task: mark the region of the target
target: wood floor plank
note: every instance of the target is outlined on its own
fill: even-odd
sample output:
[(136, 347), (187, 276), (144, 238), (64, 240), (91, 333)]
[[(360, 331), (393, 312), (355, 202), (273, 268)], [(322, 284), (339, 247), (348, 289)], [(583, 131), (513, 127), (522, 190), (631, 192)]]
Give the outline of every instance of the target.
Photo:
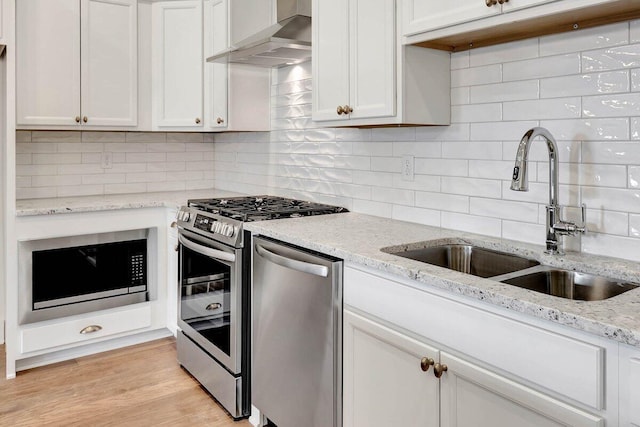
[[(247, 427), (251, 425), (245, 420), (235, 422), (226, 412), (177, 362), (175, 341), (172, 337), (20, 372), (14, 380), (0, 379), (0, 426), (126, 426), (188, 426), (199, 425), (215, 427)], [(4, 346), (0, 346), (0, 368), (4, 374)]]

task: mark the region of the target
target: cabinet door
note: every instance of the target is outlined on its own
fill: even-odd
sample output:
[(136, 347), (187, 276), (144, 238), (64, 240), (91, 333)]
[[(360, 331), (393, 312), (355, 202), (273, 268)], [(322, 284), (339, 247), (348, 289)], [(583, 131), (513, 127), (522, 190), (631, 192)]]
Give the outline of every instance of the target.
[(312, 62), (313, 88), (312, 115), (314, 121), (341, 120), (348, 120), (349, 115), (337, 115), (337, 106), (349, 105), (349, 2), (342, 0), (315, 0), (313, 4), (312, 47)]
[[(221, 63), (205, 63), (205, 94), (207, 122), (210, 128), (226, 129), (228, 123), (228, 65)], [(204, 2), (205, 30), (205, 56), (208, 57), (225, 50), (229, 47), (228, 26), (228, 0), (208, 0)]]
[(604, 419), (568, 405), (481, 367), (465, 361), (442, 351), (440, 357), (441, 364), (446, 364), (448, 369), (441, 378), (441, 427), (514, 427), (545, 427), (576, 426), (589, 427), (604, 426)]
[(548, 3), (553, 2), (559, 0), (511, 0), (502, 4), (502, 12), (508, 12), (521, 9), (527, 8), (532, 6), (536, 6), (544, 3)]
[[(406, 36), (418, 33), (432, 30), (493, 15), (499, 14), (501, 11), (500, 5), (495, 5), (488, 8), (484, 0), (458, 0), (454, 2), (448, 2), (444, 3), (439, 0), (402, 0), (403, 10), (403, 25), (402, 34)], [(525, 1), (538, 1), (536, 0), (522, 0)]]
[(17, 125), (77, 125), (76, 118), (80, 118), (80, 0), (25, 0), (16, 2), (16, 55)]
[(350, 55), (350, 88), (349, 105), (353, 110), (348, 116), (353, 119), (391, 116), (395, 115), (396, 108), (396, 81), (395, 74), (396, 66), (395, 47), (396, 43), (395, 16), (395, 2), (387, 0), (349, 0)]
[(111, 126), (135, 126), (137, 122), (137, 0), (82, 0), (81, 8), (82, 12), (81, 30), (82, 34), (81, 66), (82, 73), (81, 100), (82, 121), (88, 125)]
[(421, 368), (421, 358), (426, 357), (438, 360), (438, 350), (350, 311), (345, 310), (343, 320), (343, 374), (344, 392), (343, 427), (386, 427), (391, 426), (418, 427), (439, 426), (439, 413), (438, 380), (434, 377), (432, 366), (425, 373)]
[(154, 111), (155, 125), (161, 127), (186, 127), (201, 128), (203, 115), (203, 61), (202, 2), (192, 0), (153, 3), (154, 39), (154, 61)]

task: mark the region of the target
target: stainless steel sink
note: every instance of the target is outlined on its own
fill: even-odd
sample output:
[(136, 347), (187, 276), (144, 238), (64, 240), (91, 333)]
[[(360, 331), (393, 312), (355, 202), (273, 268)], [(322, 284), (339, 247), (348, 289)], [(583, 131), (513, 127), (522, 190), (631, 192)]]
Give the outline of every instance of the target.
[(540, 267), (538, 271), (513, 277), (509, 279), (502, 280), (502, 282), (519, 287), (551, 295), (575, 300), (594, 301), (607, 299), (638, 287), (638, 285), (631, 283), (589, 274), (547, 267)]
[(448, 244), (411, 250), (392, 252), (388, 252), (395, 255), (434, 265), (485, 278), (506, 274), (539, 265), (537, 261), (510, 254), (464, 244)]

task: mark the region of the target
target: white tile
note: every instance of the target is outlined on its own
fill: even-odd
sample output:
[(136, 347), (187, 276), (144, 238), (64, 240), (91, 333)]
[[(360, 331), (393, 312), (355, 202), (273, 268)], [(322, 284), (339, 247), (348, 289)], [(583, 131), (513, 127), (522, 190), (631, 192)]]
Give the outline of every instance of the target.
[(138, 193), (143, 193), (147, 191), (147, 183), (139, 183), (135, 184), (104, 184), (104, 194), (115, 194)]
[(416, 128), (416, 141), (420, 142), (425, 141), (460, 141), (469, 140), (470, 131), (469, 128), (469, 124), (452, 124), (448, 126), (428, 126)]
[(470, 88), (470, 103), (484, 103), (506, 101), (518, 100), (537, 99), (539, 94), (538, 80), (526, 80), (522, 81), (476, 86)]
[(58, 197), (67, 197), (84, 196), (102, 194), (104, 193), (104, 187), (101, 185), (79, 185), (77, 186), (63, 186), (57, 187), (57, 193)]
[(451, 87), (471, 86), (484, 84), (497, 83), (502, 80), (502, 64), (495, 64), (480, 67), (457, 69), (451, 71)]
[[(138, 163), (159, 162), (163, 162), (167, 161), (167, 157), (166, 153), (126, 153), (126, 162), (131, 163)], [(178, 155), (182, 155), (184, 153), (176, 153), (171, 156), (173, 160), (177, 161)], [(197, 155), (200, 153), (191, 153)]]
[(546, 240), (545, 225), (504, 220), (502, 222), (502, 237), (506, 239), (535, 244), (544, 245)]
[(630, 134), (631, 139), (636, 140), (640, 140), (640, 117), (635, 117), (631, 119), (631, 136)]
[(353, 171), (353, 183), (356, 184), (368, 185), (382, 187), (393, 187), (394, 181), (394, 174), (385, 172), (361, 171)]
[(540, 38), (540, 55), (545, 56), (561, 54), (601, 48), (618, 45), (627, 44), (629, 35), (627, 22), (574, 31), (569, 33), (565, 32)]
[(58, 142), (77, 143), (81, 143), (81, 132), (71, 131), (32, 131), (31, 138), (31, 142)]
[(22, 153), (17, 153), (15, 159), (16, 166), (17, 165), (26, 165), (31, 164), (33, 163), (32, 158), (32, 154)]
[(417, 174), (451, 176), (467, 176), (468, 170), (468, 160), (446, 159), (432, 159), (416, 158), (414, 161), (414, 172)]
[(32, 177), (30, 176), (16, 176), (16, 188), (27, 188), (31, 187)]
[(503, 66), (503, 81), (513, 81), (566, 75), (580, 72), (580, 55), (576, 53), (553, 56), (527, 60), (505, 63)]
[(16, 143), (29, 142), (31, 142), (32, 135), (32, 131), (27, 131), (20, 130), (16, 131)]
[(437, 158), (441, 157), (442, 148), (442, 143), (438, 142), (433, 142), (420, 141), (416, 142), (394, 142), (392, 148), (392, 155), (396, 157), (401, 157), (405, 155), (413, 155), (414, 157), (431, 158)]
[[(639, 238), (640, 238), (640, 215), (636, 214), (631, 214), (627, 217), (629, 217), (629, 222), (628, 235), (632, 237)], [(611, 234), (615, 234), (613, 233), (608, 233)]]
[(388, 188), (376, 187), (372, 187), (371, 190), (371, 199), (375, 201), (397, 204), (413, 206), (415, 198), (415, 192), (411, 190), (401, 190)]
[(626, 187), (627, 182), (627, 172), (625, 166), (611, 165), (585, 164), (581, 164), (579, 167), (579, 184), (585, 186)]
[(185, 189), (188, 190), (212, 189), (216, 188), (215, 187), (215, 181), (212, 179), (204, 179), (206, 180), (196, 181), (187, 181), (185, 184)]
[(166, 172), (166, 181), (196, 181), (203, 180), (204, 176), (202, 171), (194, 170), (185, 171)]
[(375, 128), (371, 130), (371, 140), (374, 141), (416, 141), (416, 128), (412, 127), (391, 127), (389, 128)]
[(310, 129), (305, 131), (304, 136), (305, 141), (318, 142), (331, 141), (335, 141), (335, 130), (330, 128), (325, 129)]
[(86, 185), (99, 184), (122, 184), (126, 182), (126, 174), (118, 174), (106, 173), (104, 174), (97, 174), (85, 175), (81, 176), (81, 183)]
[[(182, 152), (186, 151), (186, 143), (172, 142), (174, 143), (145, 143), (147, 153), (148, 152), (159, 153), (165, 153)], [(202, 144), (198, 143), (190, 143), (192, 147), (196, 146), (209, 147), (209, 145)], [(193, 151), (204, 151), (202, 150), (190, 150)]]
[(595, 233), (586, 233), (582, 238), (582, 251), (586, 253), (608, 256), (617, 257), (634, 261), (640, 261), (640, 239)]
[(438, 227), (440, 226), (440, 211), (399, 205), (393, 205), (392, 214), (392, 218), (398, 220), (411, 222), (421, 224)]
[(526, 59), (535, 58), (538, 56), (538, 38), (530, 38), (528, 39), (486, 47), (474, 49), (470, 51), (470, 66), (474, 67), (492, 64), (496, 64)]
[(495, 180), (455, 177), (443, 177), (441, 184), (441, 191), (445, 193), (465, 195), (480, 197), (499, 198), (501, 197), (501, 185), (500, 181)]
[(505, 102), (503, 116), (505, 120), (549, 119), (553, 119), (576, 118), (581, 116), (581, 99), (576, 97), (570, 98), (561, 98)]
[[(469, 177), (491, 179), (508, 179), (511, 177), (514, 165), (515, 157), (514, 155), (514, 160), (503, 160), (499, 161), (489, 160), (469, 160)], [(535, 169), (530, 167), (528, 170), (530, 171), (529, 180), (534, 181), (537, 175)]]
[(16, 198), (19, 200), (27, 199), (31, 199), (48, 198), (57, 197), (57, 187), (41, 187), (39, 188), (16, 188)]
[(470, 87), (460, 87), (458, 88), (451, 88), (451, 105), (460, 105), (469, 104), (470, 100)]
[[(628, 169), (628, 187), (631, 188), (640, 188), (640, 166), (629, 166)], [(619, 167), (623, 167), (625, 166), (621, 166)]]
[(464, 68), (468, 68), (470, 64), (470, 51), (464, 51), (462, 52), (456, 52), (451, 54), (451, 69), (454, 70)]
[[(300, 142), (304, 140), (304, 131), (298, 130), (280, 130), (271, 132), (270, 141), (273, 142)], [(221, 148), (216, 134), (216, 140), (215, 149), (220, 150)]]
[(60, 164), (81, 163), (81, 154), (76, 153), (68, 154), (61, 154), (54, 153), (50, 154), (32, 154), (33, 164)]
[(401, 159), (396, 157), (371, 157), (371, 171), (377, 171), (399, 173), (401, 170)]
[[(529, 182), (529, 191), (516, 191), (510, 189), (511, 181), (505, 179), (502, 183), (502, 200), (508, 200), (537, 203), (540, 204), (547, 204), (549, 200), (549, 185), (545, 183)], [(561, 202), (566, 205), (566, 199), (562, 199)]]
[(502, 119), (502, 105), (498, 103), (491, 104), (465, 105), (451, 105), (451, 122), (454, 123), (491, 122), (498, 121)]
[(471, 140), (476, 141), (504, 141), (517, 140), (518, 143), (526, 131), (538, 125), (537, 121), (511, 121), (507, 122), (483, 123), (471, 123)]
[(538, 215), (538, 205), (533, 203), (529, 203), (472, 197), (470, 199), (470, 213), (473, 215), (513, 220), (531, 223), (537, 223)]
[(543, 79), (540, 82), (540, 96), (543, 98), (551, 98), (571, 96), (583, 96), (625, 92), (629, 92), (629, 73), (626, 69), (620, 71), (616, 71), (588, 74), (566, 76)]
[(58, 167), (54, 165), (16, 165), (16, 175), (21, 176), (47, 175), (57, 175)]
[(329, 181), (348, 183), (355, 183), (354, 174), (361, 171), (354, 171), (339, 169), (329, 168), (331, 169), (318, 169), (318, 178), (322, 180)]
[(640, 68), (631, 71), (631, 90), (635, 92), (636, 92), (640, 91)]
[(120, 142), (124, 143), (126, 132), (104, 132), (82, 131), (81, 134), (81, 141), (84, 143), (89, 143)]
[(451, 142), (443, 143), (442, 148), (442, 158), (469, 159), (488, 159), (498, 160), (502, 159), (502, 143), (498, 142), (485, 142), (479, 141), (475, 142)]
[(635, 43), (640, 42), (640, 20), (632, 20), (634, 21), (630, 21), (630, 41), (631, 43)]
[(166, 181), (166, 173), (162, 172), (144, 172), (140, 173), (126, 173), (126, 182), (129, 183), (153, 182), (162, 181)]
[(142, 153), (146, 152), (146, 145), (142, 143), (103, 143), (104, 151), (115, 152), (129, 152)]
[(179, 181), (181, 182), (150, 182), (146, 184), (147, 190), (148, 192), (167, 191), (178, 191), (185, 190), (186, 186), (185, 182)]
[(39, 143), (23, 142), (16, 144), (16, 153), (53, 153), (57, 152), (57, 144), (49, 143)]
[(75, 175), (57, 175), (55, 176), (36, 176), (32, 177), (31, 185), (33, 187), (68, 186), (73, 185), (77, 186), (82, 184), (81, 176)]
[(577, 119), (551, 120), (545, 120), (540, 122), (540, 126), (547, 128), (552, 134), (558, 142), (563, 140), (568, 141), (584, 141), (629, 140), (629, 119), (625, 118), (609, 118), (605, 119), (583, 118)]
[(446, 215), (442, 215), (441, 222), (441, 227), (449, 229), (471, 232), (489, 236), (500, 237), (501, 233), (501, 220), (494, 218), (479, 217), (475, 216), (457, 213), (450, 213)]
[(336, 128), (335, 131), (335, 136), (337, 141), (371, 141), (371, 129), (347, 128)]
[(418, 207), (428, 208), (434, 210), (438, 210), (452, 212), (469, 213), (469, 197), (467, 196), (456, 195), (433, 192), (416, 191), (415, 196), (415, 205)]
[(82, 153), (82, 163), (84, 164), (97, 163), (101, 163), (102, 159), (102, 153)]
[(626, 235), (630, 229), (629, 227), (630, 217), (627, 213), (621, 212), (610, 211), (599, 208), (591, 209), (587, 204), (586, 221), (586, 225), (588, 232), (594, 232), (621, 235)]
[(104, 149), (103, 144), (99, 143), (59, 143), (56, 144), (58, 152), (63, 153), (102, 153)]
[(151, 142), (149, 143), (158, 142), (166, 142), (167, 137), (165, 132), (125, 132), (125, 141), (128, 143), (144, 143)]
[(171, 143), (175, 142), (184, 143), (190, 142), (193, 143), (204, 143), (204, 138), (202, 133), (186, 132), (170, 132), (166, 134), (166, 142)]
[(609, 210), (619, 211), (633, 213), (640, 213), (640, 203), (637, 202), (640, 198), (640, 189), (619, 189), (596, 187), (582, 187), (582, 195), (583, 201), (588, 207), (595, 208), (605, 208)]
[(351, 145), (352, 150), (352, 154), (360, 156), (393, 156), (393, 151), (394, 143), (388, 142), (358, 142), (354, 141)]
[(610, 70), (640, 67), (640, 43), (623, 46), (585, 52), (582, 53), (582, 71), (586, 72)]
[(640, 95), (634, 93), (629, 94), (620, 94), (588, 97), (584, 97), (582, 107), (583, 111), (582, 114), (587, 117), (609, 117), (632, 116), (640, 116)]
[(335, 167), (344, 169), (365, 170), (371, 170), (371, 157), (365, 156), (335, 156)]
[(393, 187), (401, 189), (408, 189), (422, 191), (440, 191), (440, 182), (441, 180), (439, 176), (423, 175), (416, 174), (413, 181), (405, 181), (400, 174), (393, 174)]
[[(114, 163), (112, 168), (109, 169), (109, 173), (126, 173), (143, 172), (147, 171), (147, 163)], [(101, 165), (90, 165), (98, 169)]]
[(178, 171), (182, 171), (186, 169), (186, 162), (164, 162), (162, 163), (149, 163), (147, 166), (147, 171), (152, 172), (157, 172)]
[[(580, 147), (581, 149), (581, 141), (561, 141), (556, 141), (558, 150), (558, 158), (560, 162), (580, 162), (581, 156)], [(528, 159), (531, 161), (548, 162), (549, 158), (547, 146), (542, 138), (539, 137), (534, 139), (534, 141), (530, 147)], [(503, 142), (503, 160), (515, 160), (518, 146), (521, 138), (519, 137), (515, 140)]]

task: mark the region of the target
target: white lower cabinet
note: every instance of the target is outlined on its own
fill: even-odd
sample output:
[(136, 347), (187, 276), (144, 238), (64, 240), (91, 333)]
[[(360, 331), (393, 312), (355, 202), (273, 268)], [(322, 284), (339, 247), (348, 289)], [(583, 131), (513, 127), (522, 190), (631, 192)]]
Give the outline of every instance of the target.
[(421, 359), (439, 360), (439, 351), (419, 341), (345, 309), (343, 320), (343, 394), (344, 398), (343, 419), (343, 427), (374, 426), (384, 427), (396, 425), (406, 427), (434, 426), (438, 424), (439, 414), (439, 384), (432, 376), (427, 362), (427, 372), (422, 372)]
[[(592, 341), (585, 335), (543, 328), (525, 318), (518, 320), (487, 310), (425, 290), (424, 285), (392, 280), (350, 267), (344, 267), (344, 335), (343, 370), (344, 392), (344, 427), (407, 426), (517, 427), (566, 426), (592, 427), (618, 424), (618, 344), (594, 337)], [(629, 371), (640, 379), (640, 359), (630, 358)], [(640, 389), (634, 389), (632, 380), (628, 393), (630, 401), (640, 402)], [(634, 415), (636, 405), (630, 404), (630, 420)]]
[(629, 426), (640, 427), (640, 349), (630, 347), (621, 344), (620, 359), (620, 425)]

